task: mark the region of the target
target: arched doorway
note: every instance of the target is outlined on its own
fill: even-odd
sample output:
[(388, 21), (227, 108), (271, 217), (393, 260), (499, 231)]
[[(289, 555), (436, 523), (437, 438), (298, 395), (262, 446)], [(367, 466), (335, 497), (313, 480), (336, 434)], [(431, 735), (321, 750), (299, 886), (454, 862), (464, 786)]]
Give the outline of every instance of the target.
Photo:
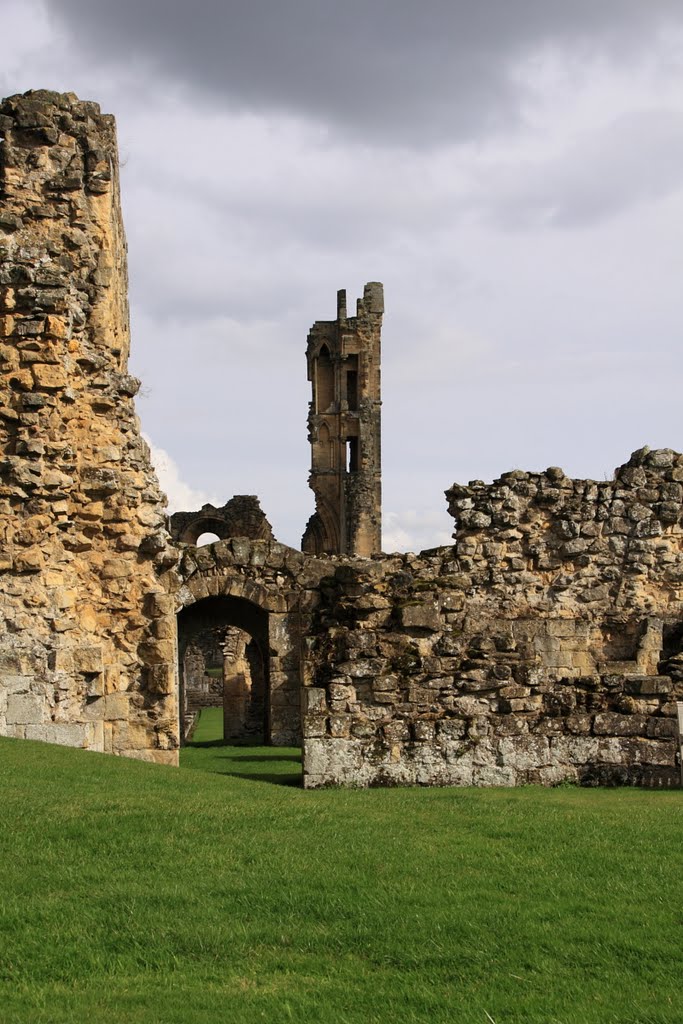
[(250, 739), (257, 742), (272, 743), (270, 669), (269, 616), (267, 611), (246, 598), (223, 595), (199, 600), (178, 613), (178, 643), (181, 721), (181, 735), (185, 738), (197, 711), (204, 707), (223, 706), (224, 740)]

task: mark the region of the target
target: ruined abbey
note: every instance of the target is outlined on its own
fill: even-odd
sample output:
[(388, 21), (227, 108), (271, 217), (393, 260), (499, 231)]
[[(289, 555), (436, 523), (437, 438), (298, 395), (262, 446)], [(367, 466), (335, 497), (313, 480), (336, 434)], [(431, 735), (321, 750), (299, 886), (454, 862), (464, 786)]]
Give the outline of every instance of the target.
[[(89, 748), (173, 766), (195, 711), (208, 704), (223, 705), (225, 735), (302, 746), (304, 785), (513, 785), (527, 783), (678, 785), (680, 776), (680, 711), (683, 703), (683, 456), (669, 449), (636, 451), (609, 481), (571, 480), (557, 467), (537, 474), (513, 470), (494, 482), (452, 486), (446, 494), (455, 523), (454, 544), (418, 554), (381, 554), (380, 349), (383, 286), (370, 282), (350, 318), (340, 291), (335, 320), (316, 322), (308, 337), (310, 480), (316, 503), (299, 552), (278, 542), (255, 496), (168, 516), (133, 405), (139, 383), (126, 371), (129, 348), (126, 251), (120, 208), (114, 120), (78, 97), (39, 90), (0, 103), (0, 437), (2, 448), (0, 499), (0, 735)], [(195, 543), (208, 530), (220, 539), (202, 547)]]

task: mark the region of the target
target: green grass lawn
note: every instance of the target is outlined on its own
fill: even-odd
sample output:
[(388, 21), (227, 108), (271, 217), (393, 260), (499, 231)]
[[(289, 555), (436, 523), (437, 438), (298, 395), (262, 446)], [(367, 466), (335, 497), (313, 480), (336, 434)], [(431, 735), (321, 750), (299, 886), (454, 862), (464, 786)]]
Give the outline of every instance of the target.
[(201, 711), (192, 733), (190, 744), (181, 751), (181, 764), (183, 768), (188, 768), (240, 778), (286, 785), (301, 786), (302, 773), (301, 752), (298, 748), (269, 748), (253, 741), (231, 742), (235, 745), (223, 745), (223, 708), (208, 708)]
[(223, 735), (223, 709), (220, 707), (204, 708), (199, 714), (192, 729), (190, 750), (199, 745), (209, 744), (214, 745), (222, 743)]
[(680, 1024), (683, 1018), (683, 793), (629, 790), (536, 789), (500, 790), (419, 789), (302, 791), (297, 749), (216, 746), (209, 725), (184, 752), (180, 771), (24, 741), (0, 740), (0, 1021), (4, 1024), (86, 1022), (97, 1024), (252, 1024), (263, 1021), (344, 1024), (491, 1024)]

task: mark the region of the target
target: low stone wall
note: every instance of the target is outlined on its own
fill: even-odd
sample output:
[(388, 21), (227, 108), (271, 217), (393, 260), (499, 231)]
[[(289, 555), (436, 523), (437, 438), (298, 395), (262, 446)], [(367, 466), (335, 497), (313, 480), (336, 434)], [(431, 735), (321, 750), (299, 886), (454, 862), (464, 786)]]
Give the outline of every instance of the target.
[(304, 768), (306, 785), (502, 784), (578, 782), (667, 786), (678, 784), (676, 702), (683, 699), (683, 545), (681, 495), (683, 457), (671, 451), (636, 452), (611, 482), (572, 481), (555, 468), (543, 474), (510, 473), (488, 486), (480, 482), (449, 490), (450, 507), (457, 520), (456, 546), (432, 552), (340, 564), (320, 586), (321, 599), (312, 628), (304, 703)]

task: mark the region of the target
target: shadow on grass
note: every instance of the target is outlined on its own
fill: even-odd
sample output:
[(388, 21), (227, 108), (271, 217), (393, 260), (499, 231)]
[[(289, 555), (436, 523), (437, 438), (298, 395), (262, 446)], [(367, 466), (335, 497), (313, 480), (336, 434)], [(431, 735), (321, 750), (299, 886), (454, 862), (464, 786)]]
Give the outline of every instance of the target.
[[(186, 767), (234, 778), (292, 787), (301, 786), (301, 753), (281, 752), (278, 747), (266, 746), (254, 739), (236, 740), (225, 742), (219, 738), (209, 740), (191, 741), (185, 744), (186, 758), (182, 758)], [(293, 765), (299, 765), (299, 770), (292, 771)]]
[(263, 756), (241, 755), (235, 756), (227, 755), (224, 759), (240, 762), (247, 761), (253, 763), (267, 763), (282, 762), (301, 763), (301, 755)]
[[(256, 748), (264, 748), (266, 745), (261, 738), (257, 738), (233, 739), (225, 740), (221, 737), (212, 739), (196, 741), (192, 739), (186, 741), (184, 746), (188, 748), (195, 748), (200, 749), (216, 747), (243, 748), (251, 749)], [(270, 746), (266, 749), (273, 749)]]
[[(248, 751), (263, 748), (263, 744), (246, 744), (239, 744), (245, 751), (244, 753), (215, 755), (223, 760), (232, 760), (238, 762), (247, 761), (255, 763), (267, 763), (282, 762), (301, 763), (301, 755), (279, 755), (275, 753), (271, 755), (253, 755)], [(184, 747), (194, 749), (224, 748), (231, 751), (238, 746), (238, 741), (227, 743), (221, 740), (194, 742), (186, 743)], [(278, 748), (265, 748), (271, 750)]]
[(294, 787), (302, 787), (302, 778), (300, 773), (252, 773), (237, 771), (228, 771), (219, 773), (234, 778), (283, 786)]

